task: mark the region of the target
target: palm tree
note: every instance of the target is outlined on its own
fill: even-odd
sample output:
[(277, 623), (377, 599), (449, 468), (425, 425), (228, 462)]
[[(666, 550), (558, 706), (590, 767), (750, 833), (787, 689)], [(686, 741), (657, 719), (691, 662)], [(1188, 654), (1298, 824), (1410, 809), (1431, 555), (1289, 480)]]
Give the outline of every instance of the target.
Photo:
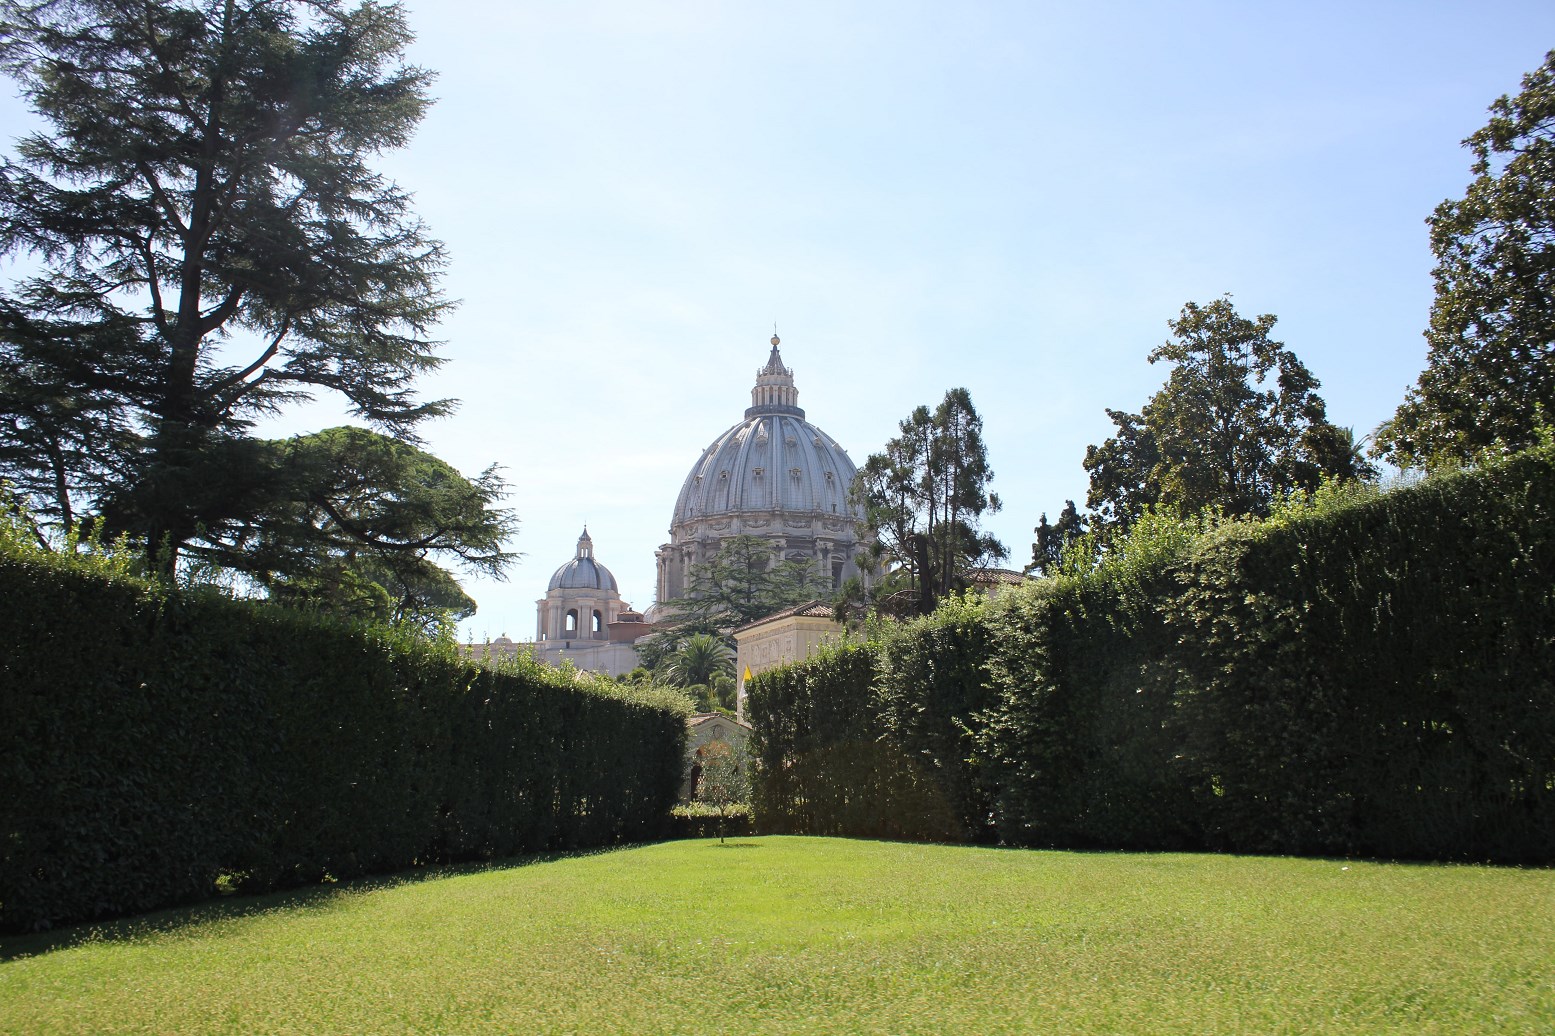
[(734, 669), (734, 653), (720, 638), (706, 633), (688, 636), (661, 663), (661, 677), (670, 683), (682, 687), (710, 684), (716, 673), (732, 674)]

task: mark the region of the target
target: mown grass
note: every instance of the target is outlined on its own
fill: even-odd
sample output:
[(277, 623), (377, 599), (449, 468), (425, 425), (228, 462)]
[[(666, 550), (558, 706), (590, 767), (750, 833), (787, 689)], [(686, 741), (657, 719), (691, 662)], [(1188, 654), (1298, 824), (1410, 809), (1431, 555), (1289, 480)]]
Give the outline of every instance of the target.
[(1555, 1031), (1555, 871), (1189, 855), (1073, 854), (799, 838), (676, 842), (414, 880), (239, 900), (88, 932), (7, 940), (0, 948), (0, 1029), (6, 1032), (311, 1033), (335, 1032), (700, 1033), (716, 1032), (1543, 1033)]

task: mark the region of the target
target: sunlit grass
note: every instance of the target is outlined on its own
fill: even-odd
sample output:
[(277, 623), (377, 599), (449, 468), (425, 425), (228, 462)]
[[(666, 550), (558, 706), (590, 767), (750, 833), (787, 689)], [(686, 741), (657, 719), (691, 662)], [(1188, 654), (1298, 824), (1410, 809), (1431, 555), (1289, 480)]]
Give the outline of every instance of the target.
[(1050, 853), (797, 838), (671, 843), (410, 881), (224, 903), (80, 936), (6, 940), (0, 970), (0, 1030), (7, 1032), (580, 1032), (859, 1032), (952, 1034), (965, 1032), (1542, 1033), (1555, 1030), (1555, 872), (1214, 856)]

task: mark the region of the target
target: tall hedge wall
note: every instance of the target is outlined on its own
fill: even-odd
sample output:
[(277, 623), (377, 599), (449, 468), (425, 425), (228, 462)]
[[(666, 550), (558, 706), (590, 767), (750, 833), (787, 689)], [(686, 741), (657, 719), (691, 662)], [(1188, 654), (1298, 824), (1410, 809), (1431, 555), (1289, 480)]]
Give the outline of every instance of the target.
[(1555, 863), (1555, 451), (1541, 450), (1489, 469), (1440, 479), (1344, 511), (1266, 531), (1226, 530), (1193, 554), (1180, 572), (1182, 590), (1165, 604), (1166, 621), (1178, 647), (1168, 662), (1177, 673), (1183, 766), (1194, 786), (1208, 844), (1241, 850), (1453, 857)]
[(1015, 845), (1155, 849), (1188, 849), (1200, 841), (1176, 756), (1175, 682), (1164, 660), (1175, 645), (1158, 607), (1176, 587), (1170, 572), (1156, 569), (1137, 579), (1057, 580), (1008, 595), (987, 616), (987, 677), (997, 702), (987, 713), (977, 739), (995, 790), (997, 830), (1002, 841)]
[[(761, 819), (844, 833), (976, 838), (978, 810), (988, 808), (998, 839), (1016, 845), (1356, 854), (1552, 863), (1555, 851), (1555, 450), (1540, 449), (1485, 469), (1451, 475), (1345, 507), (1275, 523), (1223, 527), (1158, 563), (1029, 585), (980, 610), (964, 605), (898, 629), (870, 648), (763, 675), (752, 698), (767, 787), (791, 789), (771, 796)], [(925, 793), (946, 806), (947, 825), (891, 820), (923, 817)], [(871, 745), (835, 768), (815, 745)], [(851, 794), (868, 805), (851, 811), (830, 808)]]
[(151, 909), (211, 895), (218, 877), (255, 891), (423, 864), (647, 838), (662, 833), (682, 775), (685, 712), (673, 703), (532, 665), (494, 672), (384, 631), (347, 628), (240, 602), (159, 592), (140, 584), (0, 554), (0, 858), (0, 929), (15, 931)]
[(757, 675), (746, 698), (759, 770), (754, 792), (757, 821), (763, 829), (777, 832), (987, 842), (995, 840), (989, 789), (973, 744), (974, 718), (987, 702), (982, 669), (987, 648), (982, 603), (959, 599), (931, 616), (921, 618), (868, 644), (852, 644), (831, 648), (804, 662)]

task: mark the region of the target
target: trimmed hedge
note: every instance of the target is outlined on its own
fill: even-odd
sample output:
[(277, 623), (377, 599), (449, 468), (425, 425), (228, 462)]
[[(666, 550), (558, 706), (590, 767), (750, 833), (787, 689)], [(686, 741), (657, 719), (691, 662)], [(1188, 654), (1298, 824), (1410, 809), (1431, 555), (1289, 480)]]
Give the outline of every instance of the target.
[(678, 805), (673, 808), (667, 837), (674, 840), (750, 836), (756, 832), (755, 818), (747, 805), (740, 804), (730, 807), (727, 815), (720, 820), (715, 808), (699, 803), (688, 805)]
[(1236, 850), (1479, 859), (1529, 863), (1555, 862), (1555, 452), (1546, 448), (1480, 471), (1453, 475), (1344, 510), (1267, 530), (1224, 530), (1188, 559), (1179, 576), (1183, 587), (1163, 611), (1179, 647), (1170, 662), (1179, 675), (1183, 765), (1194, 787), (1208, 845)]
[(1166, 660), (1175, 643), (1158, 610), (1175, 586), (1170, 573), (1155, 568), (1138, 579), (1055, 580), (1006, 595), (989, 613), (987, 675), (998, 696), (977, 739), (995, 788), (996, 822), (1001, 841), (1015, 845), (1183, 850), (1201, 842), (1177, 757), (1173, 678)]
[(938, 787), (922, 773), (899, 743), (887, 738), (873, 684), (877, 652), (870, 646), (846, 645), (828, 648), (805, 662), (768, 671), (756, 676), (748, 689), (747, 712), (753, 727), (751, 743), (757, 766), (752, 805), (761, 829), (768, 832), (895, 838), (952, 838), (957, 830), (952, 809)]
[(972, 743), (977, 712), (989, 701), (983, 663), (987, 647), (982, 601), (956, 599), (931, 616), (920, 618), (868, 645), (852, 644), (828, 649), (807, 661), (756, 675), (746, 698), (759, 774), (753, 791), (762, 829), (783, 833), (838, 834), (940, 841), (993, 841), (991, 797)]
[(972, 839), (985, 836), (981, 810), (988, 807), (999, 840), (1015, 845), (1363, 855), (1555, 863), (1555, 448), (1542, 448), (1483, 469), (1440, 477), (1386, 495), (1268, 523), (1229, 525), (1135, 563), (1021, 587), (980, 610), (964, 602), (884, 635), (879, 642), (761, 675), (750, 696), (763, 767), (757, 789), (763, 826), (826, 833)]
[(426, 864), (653, 838), (664, 833), (684, 765), (685, 710), (672, 700), (528, 663), (496, 671), (384, 630), (342, 626), (250, 603), (174, 593), (53, 563), (0, 555), (0, 887), (0, 930), (20, 931), (153, 909), (212, 895), (218, 880), (252, 892)]

